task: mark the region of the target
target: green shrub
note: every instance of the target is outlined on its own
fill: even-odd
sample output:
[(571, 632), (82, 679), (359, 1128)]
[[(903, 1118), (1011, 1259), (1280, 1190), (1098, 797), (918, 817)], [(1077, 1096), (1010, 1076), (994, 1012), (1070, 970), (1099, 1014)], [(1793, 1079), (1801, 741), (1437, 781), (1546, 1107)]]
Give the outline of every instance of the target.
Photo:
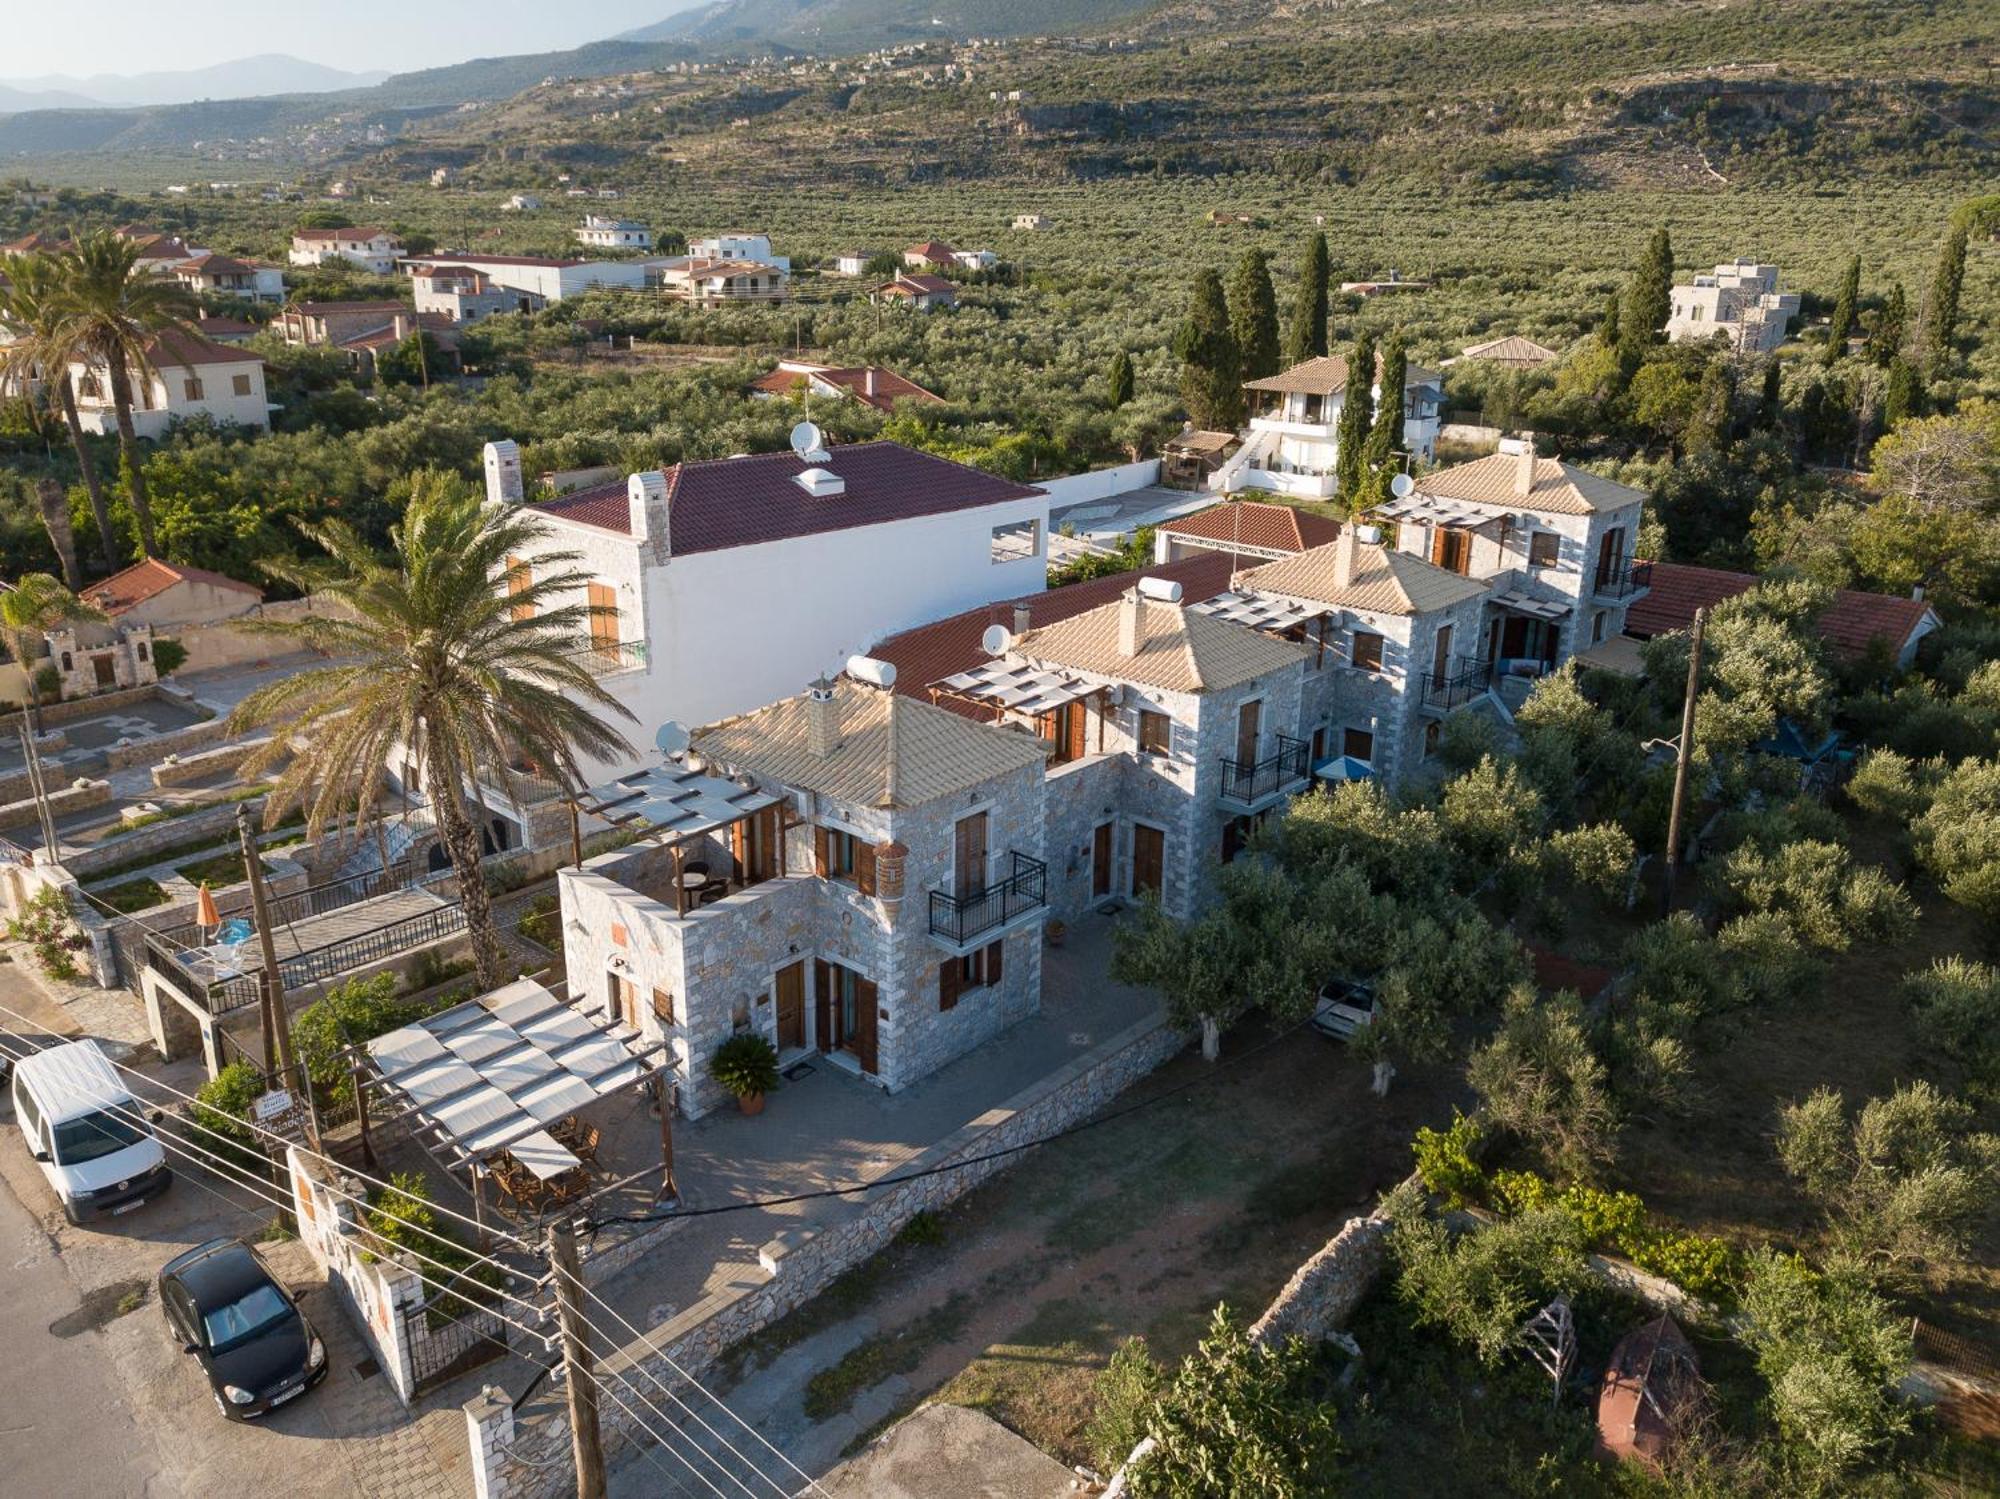
[(1488, 1201), (1498, 1211), (1510, 1217), (1552, 1210), (1564, 1212), (1576, 1223), (1586, 1247), (1619, 1253), (1646, 1271), (1668, 1279), (1691, 1295), (1710, 1300), (1725, 1297), (1731, 1289), (1735, 1259), (1733, 1250), (1724, 1241), (1684, 1231), (1652, 1226), (1640, 1196), (1574, 1184), (1560, 1188), (1532, 1171), (1498, 1171), (1490, 1179)]
[(718, 1048), (710, 1064), (710, 1074), (721, 1087), (738, 1099), (766, 1094), (776, 1090), (779, 1082), (778, 1057), (776, 1050), (766, 1038), (755, 1032), (743, 1032), (731, 1037)]
[(1640, 1268), (1668, 1280), (1691, 1295), (1710, 1301), (1726, 1299), (1734, 1288), (1736, 1255), (1733, 1248), (1723, 1240), (1695, 1233), (1666, 1230), (1648, 1230), (1624, 1251)]
[(140, 877), (92, 893), (95, 900), (122, 913), (131, 914), (164, 903), (168, 898), (164, 889), (152, 878)]
[(1150, 1355), (1143, 1338), (1133, 1336), (1120, 1344), (1094, 1382), (1095, 1403), (1092, 1417), (1084, 1432), (1084, 1441), (1098, 1470), (1107, 1475), (1118, 1469), (1146, 1434), (1146, 1418), (1149, 1407), (1166, 1384), (1166, 1373)]
[(489, 1304), (504, 1287), (504, 1275), (498, 1268), (462, 1244), (432, 1206), (427, 1181), (419, 1171), (393, 1173), (389, 1185), (371, 1192), (367, 1226), (377, 1242), (369, 1257), (387, 1257), (398, 1250), (408, 1250), (423, 1257), (414, 1261), (415, 1271), (426, 1279), (431, 1304), (426, 1318), (433, 1327), (449, 1321), (465, 1308), (457, 1303)]
[(293, 1024), (294, 1049), (322, 1109), (352, 1103), (352, 1070), (341, 1052), (347, 1047), (356, 1046), (432, 1013), (436, 1005), (398, 999), (394, 974), (382, 973), (345, 982), (299, 1013)]
[(1486, 1176), (1475, 1157), (1483, 1133), (1477, 1120), (1455, 1111), (1453, 1123), (1443, 1131), (1424, 1126), (1417, 1130), (1413, 1146), (1417, 1170), (1426, 1187), (1454, 1207), (1463, 1207), (1478, 1197)]
[(77, 928), (65, 891), (46, 885), (28, 901), (21, 914), (8, 922), (7, 933), (10, 939), (28, 944), (43, 972), (56, 979), (67, 980), (77, 977), (79, 972), (74, 956), (89, 946), (88, 938)]
[(178, 640), (169, 638), (156, 638), (153, 644), (153, 655), (156, 673), (160, 677), (169, 676), (186, 662), (187, 650)]
[(545, 894), (536, 897), (516, 924), (517, 934), (527, 940), (554, 951), (561, 949), (560, 899), (555, 894)]
[(261, 1073), (246, 1061), (232, 1062), (197, 1090), (189, 1115), (197, 1128), (191, 1143), (200, 1150), (218, 1155), (236, 1166), (262, 1176), (269, 1176), (270, 1158), (263, 1147), (263, 1138), (251, 1128), (254, 1103), (266, 1091)]
[(1584, 1252), (1586, 1245), (1575, 1218), (1559, 1208), (1545, 1208), (1454, 1236), (1443, 1224), (1432, 1218), (1397, 1219), (1390, 1236), (1391, 1253), (1398, 1270), (1397, 1293), (1420, 1325), (1434, 1326), (1473, 1346), (1485, 1364), (1497, 1364), (1523, 1320), (1557, 1294), (1579, 1294), (1592, 1284)]

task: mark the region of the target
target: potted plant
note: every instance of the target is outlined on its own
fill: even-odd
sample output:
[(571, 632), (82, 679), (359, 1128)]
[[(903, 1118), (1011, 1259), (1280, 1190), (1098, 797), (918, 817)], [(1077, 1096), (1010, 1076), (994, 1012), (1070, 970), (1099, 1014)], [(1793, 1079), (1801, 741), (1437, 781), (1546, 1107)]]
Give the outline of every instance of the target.
[(718, 1048), (710, 1064), (711, 1075), (720, 1086), (736, 1098), (743, 1115), (754, 1115), (762, 1112), (766, 1094), (776, 1088), (779, 1080), (778, 1057), (775, 1047), (758, 1032), (748, 1031), (733, 1036)]
[(1063, 946), (1067, 930), (1066, 925), (1061, 919), (1051, 919), (1045, 923), (1044, 932), (1047, 943), (1051, 948), (1059, 948)]

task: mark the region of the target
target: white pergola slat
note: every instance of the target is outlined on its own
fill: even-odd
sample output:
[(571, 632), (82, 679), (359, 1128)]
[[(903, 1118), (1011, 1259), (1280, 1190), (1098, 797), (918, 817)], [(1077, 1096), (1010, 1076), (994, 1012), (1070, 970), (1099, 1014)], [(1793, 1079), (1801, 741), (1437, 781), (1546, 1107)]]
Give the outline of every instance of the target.
[(1271, 595), (1238, 592), (1233, 590), (1218, 594), (1190, 606), (1197, 611), (1225, 621), (1261, 631), (1280, 634), (1306, 625), (1328, 613), (1324, 607), (1313, 607)]
[(1518, 590), (1508, 590), (1491, 599), (1496, 606), (1543, 620), (1552, 621), (1566, 617), (1571, 611), (1570, 606), (1530, 595)]
[(1043, 668), (996, 659), (933, 684), (935, 689), (1025, 715), (1042, 715), (1099, 692), (1101, 688), (1068, 675)]

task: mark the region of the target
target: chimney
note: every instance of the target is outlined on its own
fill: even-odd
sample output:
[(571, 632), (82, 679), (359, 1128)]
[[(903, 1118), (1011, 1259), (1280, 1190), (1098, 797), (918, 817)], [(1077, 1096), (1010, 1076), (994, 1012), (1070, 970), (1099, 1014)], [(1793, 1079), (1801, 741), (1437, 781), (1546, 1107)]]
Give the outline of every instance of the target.
[(484, 468), (487, 497), (491, 503), (515, 505), (525, 500), (518, 444), (509, 438), (484, 445)]
[(666, 475), (661, 470), (632, 473), (628, 479), (628, 508), (630, 533), (635, 540), (646, 540), (650, 536), (652, 519), (656, 516), (660, 519), (664, 536), (666, 513)]
[(1118, 622), (1118, 648), (1121, 655), (1128, 658), (1134, 658), (1138, 655), (1144, 602), (1138, 590), (1134, 588), (1126, 591), (1120, 599)]
[(1335, 546), (1334, 567), (1334, 585), (1336, 589), (1346, 589), (1352, 585), (1356, 568), (1359, 526), (1351, 520), (1343, 524)]
[(1525, 498), (1532, 493), (1535, 475), (1536, 457), (1534, 433), (1530, 432), (1522, 434), (1517, 454), (1514, 490), (1516, 497)]
[(1012, 609), (1012, 632), (1017, 638), (1028, 633), (1032, 627), (1030, 606), (1025, 603), (1016, 603)]
[(824, 759), (832, 753), (838, 737), (838, 709), (833, 682), (822, 676), (811, 683), (807, 690), (808, 750), (815, 758)]
[(877, 372), (875, 366), (867, 366), (864, 372), (864, 385), (865, 395), (871, 400), (877, 395)]

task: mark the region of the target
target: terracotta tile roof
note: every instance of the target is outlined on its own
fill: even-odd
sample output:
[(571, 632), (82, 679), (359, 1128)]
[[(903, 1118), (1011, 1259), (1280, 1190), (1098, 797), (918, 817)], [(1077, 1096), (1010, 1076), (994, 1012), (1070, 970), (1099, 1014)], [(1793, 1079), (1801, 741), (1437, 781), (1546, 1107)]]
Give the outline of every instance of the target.
[(366, 241), (383, 238), (399, 243), (395, 236), (377, 226), (354, 226), (334, 229), (308, 228), (294, 230), (292, 237), (295, 241), (326, 241), (347, 240)]
[(170, 331), (159, 335), (148, 348), (148, 359), (155, 369), (187, 368), (205, 364), (220, 364), (265, 363), (261, 357), (243, 348), (221, 345), (199, 334)]
[(1416, 479), (1416, 493), (1518, 510), (1555, 514), (1582, 515), (1637, 505), (1644, 501), (1644, 493), (1553, 458), (1537, 457), (1531, 491), (1526, 497), (1516, 492), (1519, 455), (1502, 452), (1424, 475)]
[[(834, 448), (825, 464), (809, 465), (790, 452), (682, 462), (666, 474), (672, 553), (682, 555), (837, 531), (1031, 498), (1042, 492), (893, 442), (879, 441)], [(620, 480), (535, 504), (542, 512), (629, 535), (628, 483)], [(793, 480), (812, 466), (827, 468), (847, 483), (842, 494), (814, 497)]]
[[(790, 395), (801, 381), (810, 377), (841, 388), (850, 396), (882, 411), (890, 411), (895, 401), (907, 398), (940, 403), (944, 399), (898, 374), (878, 366), (840, 368), (799, 363), (788, 366), (784, 364), (753, 382), (751, 388), (775, 395)], [(874, 390), (868, 389), (870, 373), (874, 376)]]
[(1142, 600), (1137, 653), (1127, 656), (1119, 648), (1121, 600), (1114, 601), (1028, 633), (1013, 642), (1012, 650), (1031, 661), (1180, 693), (1199, 693), (1230, 688), (1306, 658), (1305, 648), (1176, 604), (1155, 600)]
[(202, 316), (194, 319), (194, 326), (204, 335), (215, 340), (229, 337), (247, 337), (258, 332), (258, 325), (244, 320), (222, 316)]
[(313, 317), (392, 313), (408, 310), (408, 304), (393, 300), (365, 300), (361, 301), (315, 301), (290, 303), (285, 310)]
[(1160, 525), (1158, 532), (1172, 536), (1224, 543), (1233, 542), (1253, 549), (1298, 552), (1330, 542), (1340, 534), (1339, 522), (1289, 506), (1264, 502), (1230, 501)]
[(177, 273), (184, 272), (210, 275), (241, 274), (253, 271), (256, 267), (249, 263), (227, 255), (211, 252), (182, 261), (172, 268)]
[(1517, 335), (1510, 335), (1465, 347), (1461, 353), (1461, 358), (1511, 365), (1529, 366), (1552, 362), (1560, 357), (1557, 351)]
[(1186, 430), (1162, 444), (1164, 449), (1195, 455), (1212, 455), (1221, 453), (1242, 440), (1235, 431)]
[(553, 268), (570, 268), (599, 263), (577, 258), (514, 256), (486, 254), (468, 255), (461, 254), (446, 262), (430, 262), (425, 264), (448, 264), (456, 268), (461, 267), (475, 269), (492, 265)]
[(1413, 554), (1378, 545), (1356, 544), (1352, 580), (1343, 588), (1334, 582), (1340, 543), (1334, 542), (1248, 570), (1242, 577), (1238, 587), (1342, 608), (1407, 616), (1444, 609), (1489, 592), (1487, 583), (1443, 569)]
[[(1244, 388), (1268, 392), (1331, 395), (1344, 390), (1348, 378), (1347, 360), (1341, 356), (1319, 356), (1293, 366), (1272, 376), (1246, 382)], [(1440, 378), (1437, 373), (1409, 363), (1406, 367), (1405, 387), (1436, 383)], [(1383, 363), (1382, 353), (1376, 353), (1376, 377), (1380, 376)]]
[(156, 559), (146, 559), (85, 589), (81, 597), (114, 618), (185, 580), (246, 593), (257, 599), (262, 599), (262, 591), (254, 586), (212, 571), (169, 563)]
[[(791, 788), (818, 793), (852, 805), (910, 807), (953, 795), (990, 778), (1041, 764), (1046, 756), (1038, 740), (1021, 731), (980, 724), (912, 698), (843, 679), (834, 686), (838, 737), (830, 754), (818, 756), (810, 750), (810, 701), (805, 693), (702, 729), (694, 737), (694, 748), (732, 768), (748, 769)], [(891, 718), (894, 722), (894, 783), (891, 791)]]
[(931, 240), (910, 246), (903, 252), (905, 256), (914, 255), (933, 262), (942, 263), (950, 261), (956, 253), (955, 249), (946, 242)]
[(907, 297), (914, 297), (922, 295), (944, 295), (956, 300), (956, 287), (948, 279), (928, 274), (908, 274), (899, 276), (877, 288), (878, 294)]
[[(1115, 600), (1140, 577), (1159, 577), (1182, 584), (1184, 604), (1198, 603), (1228, 589), (1233, 562), (1224, 552), (1204, 551), (1191, 558), (1093, 579), (979, 607), (893, 635), (873, 645), (868, 654), (897, 666), (897, 691), (914, 697), (927, 698), (929, 686), (990, 659), (981, 644), (985, 629), (997, 623), (1013, 630), (1015, 605), (1028, 608), (1031, 627), (1046, 627)], [(971, 717), (978, 714), (975, 708), (950, 700), (941, 705)]]
[[(1751, 590), (1762, 582), (1758, 575), (1682, 564), (1655, 562), (1649, 592), (1635, 600), (1627, 611), (1625, 632), (1643, 639), (1691, 628), (1696, 608), (1711, 607)], [(1816, 623), (1819, 634), (1831, 650), (1848, 659), (1860, 658), (1877, 638), (1886, 641), (1892, 650), (1900, 651), (1936, 612), (1923, 600), (1854, 590), (1840, 590)]]

